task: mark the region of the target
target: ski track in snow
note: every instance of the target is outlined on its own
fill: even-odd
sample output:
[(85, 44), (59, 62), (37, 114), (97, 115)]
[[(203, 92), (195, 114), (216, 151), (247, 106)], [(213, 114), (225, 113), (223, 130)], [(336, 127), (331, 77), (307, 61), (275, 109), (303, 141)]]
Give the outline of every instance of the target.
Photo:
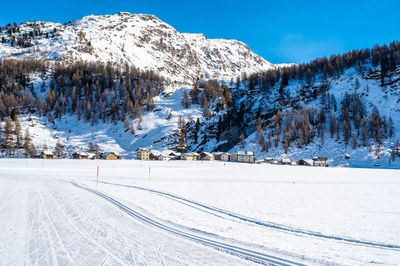
[(230, 254), (236, 255), (246, 259), (257, 263), (279, 265), (304, 265), (304, 264), (281, 258), (256, 251), (232, 245), (214, 240), (202, 237), (173, 228), (167, 225), (161, 223), (138, 212), (126, 206), (120, 202), (109, 196), (105, 194), (100, 192), (81, 185), (74, 182), (70, 182), (75, 186), (82, 189), (86, 190), (110, 202), (117, 207), (127, 214), (145, 223), (155, 227), (163, 230), (194, 241), (213, 248), (224, 251)]
[[(246, 222), (260, 226), (278, 230), (292, 233), (311, 236), (321, 238), (334, 240), (339, 241), (343, 241), (352, 244), (369, 246), (379, 248), (398, 250), (400, 251), (400, 246), (396, 245), (363, 240), (355, 239), (349, 237), (343, 236), (328, 235), (317, 232), (291, 227), (266, 221), (261, 221), (254, 218), (250, 217), (243, 216), (227, 210), (222, 209), (202, 203), (198, 202), (173, 194), (146, 188), (137, 186), (120, 184), (107, 182), (103, 182), (101, 183), (112, 185), (126, 187), (145, 191), (153, 193), (176, 201), (180, 203), (196, 209), (210, 213), (210, 211), (215, 212), (213, 214), (217, 213), (226, 215)], [(218, 217), (227, 219), (225, 217), (221, 217), (219, 214)], [(195, 207), (197, 206), (202, 208)]]

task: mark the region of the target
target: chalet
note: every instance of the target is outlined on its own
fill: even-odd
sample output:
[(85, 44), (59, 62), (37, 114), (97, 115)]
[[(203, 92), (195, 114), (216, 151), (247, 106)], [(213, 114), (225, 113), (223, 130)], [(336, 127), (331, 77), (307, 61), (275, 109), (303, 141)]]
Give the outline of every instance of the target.
[(109, 152), (107, 153), (102, 153), (100, 156), (101, 159), (110, 160), (118, 160), (122, 158), (122, 155), (120, 154), (118, 154), (114, 152)]
[(85, 152), (74, 152), (72, 155), (73, 158), (76, 159), (89, 159), (89, 154)]
[(181, 153), (180, 159), (182, 160), (186, 160), (193, 161), (194, 159), (194, 155), (191, 153), (183, 153), (182, 155)]
[(313, 165), (313, 161), (311, 160), (312, 161), (304, 159), (300, 159), (297, 163), (298, 165), (307, 166), (311, 166)]
[(253, 152), (249, 151), (238, 151), (237, 154), (237, 160), (238, 162), (255, 163), (255, 157)]
[(229, 161), (238, 161), (237, 156), (238, 154), (237, 153), (233, 153), (234, 154), (231, 154), (229, 159), (231, 160)]
[(271, 157), (268, 157), (264, 158), (264, 160), (265, 163), (273, 164), (275, 160), (275, 159)]
[(137, 160), (150, 160), (150, 153), (149, 149), (145, 148), (139, 148), (136, 150), (136, 154)]
[(214, 155), (214, 159), (217, 160), (221, 160), (221, 155), (224, 153), (222, 152), (213, 152), (212, 154)]
[(167, 155), (161, 154), (158, 156), (158, 160), (163, 161), (169, 161), (170, 159), (171, 158)]
[(192, 152), (191, 154), (195, 157), (192, 159), (196, 160), (200, 160), (200, 154), (196, 153), (197, 152)]
[(56, 159), (56, 157), (55, 153), (51, 152), (53, 151), (48, 150), (44, 150), (41, 155), (42, 158), (45, 159)]
[(201, 160), (210, 161), (214, 161), (214, 159), (215, 159), (213, 154), (209, 152), (203, 152), (200, 154), (200, 158)]
[(88, 153), (88, 159), (93, 159), (91, 160), (95, 159), (98, 159), (98, 155), (95, 153)]
[(225, 152), (221, 154), (220, 159), (222, 161), (229, 161), (230, 159), (230, 154)]
[(280, 160), (280, 164), (283, 165), (291, 165), (292, 162), (291, 159), (287, 158), (283, 158)]
[(149, 160), (158, 160), (158, 159), (161, 154), (160, 152), (156, 151), (151, 151), (149, 154)]
[(170, 159), (175, 160), (180, 160), (181, 153), (177, 152), (173, 152), (169, 153), (169, 155)]
[(329, 165), (327, 161), (328, 161), (328, 158), (326, 157), (314, 157), (313, 160), (313, 166), (317, 166), (328, 167)]

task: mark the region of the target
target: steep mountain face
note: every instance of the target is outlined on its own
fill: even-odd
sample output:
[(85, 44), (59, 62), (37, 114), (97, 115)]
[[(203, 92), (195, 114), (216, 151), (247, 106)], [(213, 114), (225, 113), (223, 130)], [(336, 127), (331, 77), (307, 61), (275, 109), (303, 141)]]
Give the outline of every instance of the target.
[(202, 34), (179, 33), (176, 29), (152, 15), (121, 13), (115, 15), (87, 16), (68, 24), (62, 24), (47, 22), (26, 22), (15, 26), (16, 30), (12, 38), (5, 29), (0, 36), (5, 41), (0, 44), (0, 58), (10, 57), (41, 58), (66, 62), (82, 61), (105, 62), (112, 62), (116, 66), (127, 65), (133, 65), (143, 70), (153, 70), (171, 81), (185, 83), (191, 83), (197, 79), (228, 79), (235, 78), (244, 72), (248, 74), (278, 67), (252, 52), (250, 48), (242, 42), (234, 40), (208, 39)]

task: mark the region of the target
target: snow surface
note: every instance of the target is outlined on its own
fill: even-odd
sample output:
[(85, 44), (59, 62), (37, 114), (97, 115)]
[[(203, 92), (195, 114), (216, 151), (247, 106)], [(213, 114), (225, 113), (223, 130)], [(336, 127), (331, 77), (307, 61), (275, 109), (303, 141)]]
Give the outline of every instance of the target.
[[(400, 214), (398, 206), (400, 191), (400, 172), (395, 170), (335, 168), (321, 168), (241, 164), (237, 163), (174, 161), (166, 162), (125, 160), (119, 161), (73, 160), (0, 159), (0, 170), (1, 211), (0, 220), (0, 255), (3, 264), (113, 264), (172, 264), (219, 265), (251, 264), (253, 256), (235, 252), (225, 246), (218, 248), (203, 241), (210, 241), (243, 248), (251, 252), (259, 252), (274, 258), (306, 264), (346, 264), (355, 265), (376, 264), (395, 265), (400, 263)], [(100, 168), (100, 184), (96, 187), (96, 166)]]

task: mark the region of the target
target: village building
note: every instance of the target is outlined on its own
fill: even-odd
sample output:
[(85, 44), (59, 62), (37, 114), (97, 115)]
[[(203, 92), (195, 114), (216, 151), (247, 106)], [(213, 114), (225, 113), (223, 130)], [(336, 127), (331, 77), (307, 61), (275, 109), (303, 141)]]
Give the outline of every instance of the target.
[(98, 159), (98, 155), (97, 157), (96, 153), (87, 153), (88, 155), (88, 159)]
[(298, 165), (305, 166), (311, 166), (313, 165), (313, 161), (312, 160), (300, 159), (297, 163)]
[(314, 157), (313, 160), (313, 166), (315, 166), (328, 167), (329, 165), (327, 161), (328, 161), (328, 158), (326, 157)]
[(400, 156), (400, 146), (396, 146), (393, 150), (393, 151), (396, 156)]
[(89, 154), (85, 152), (74, 152), (72, 155), (73, 158), (76, 159), (89, 159)]
[(107, 153), (102, 153), (100, 156), (101, 159), (110, 160), (118, 160), (122, 158), (122, 155), (115, 152), (105, 152)]
[(161, 154), (159, 151), (151, 151), (149, 154), (149, 160), (158, 160), (158, 159)]
[(150, 153), (149, 149), (145, 148), (138, 148), (136, 151), (136, 156), (137, 160), (150, 160)]
[(230, 154), (225, 152), (221, 154), (220, 159), (222, 161), (229, 161), (230, 159)]
[(271, 157), (268, 157), (264, 158), (264, 160), (265, 163), (273, 164), (275, 160), (275, 159)]
[(193, 155), (193, 160), (200, 160), (200, 154), (199, 154), (195, 152), (190, 153)]
[(41, 155), (42, 158), (45, 159), (56, 159), (56, 157), (55, 153), (51, 152), (53, 151), (48, 150), (44, 150)]
[(194, 159), (194, 155), (191, 153), (183, 153), (182, 155), (181, 153), (180, 159), (183, 160), (188, 160), (193, 161)]
[(237, 160), (238, 162), (255, 163), (255, 157), (253, 152), (249, 151), (238, 151), (237, 154)]
[(209, 152), (203, 152), (200, 154), (200, 158), (201, 160), (210, 161), (214, 161), (215, 159), (213, 154)]
[(221, 160), (221, 155), (224, 153), (222, 152), (213, 152), (212, 154), (214, 155), (214, 159), (217, 160)]
[(177, 152), (170, 152), (169, 155), (170, 159), (175, 160), (180, 160), (181, 153)]
[(291, 165), (292, 162), (291, 159), (287, 158), (283, 158), (280, 160), (280, 164), (283, 165)]
[(170, 159), (171, 158), (167, 155), (161, 154), (158, 156), (158, 160), (163, 161), (169, 161)]
[(237, 156), (239, 155), (236, 153), (234, 153), (230, 155), (230, 161), (238, 161)]

